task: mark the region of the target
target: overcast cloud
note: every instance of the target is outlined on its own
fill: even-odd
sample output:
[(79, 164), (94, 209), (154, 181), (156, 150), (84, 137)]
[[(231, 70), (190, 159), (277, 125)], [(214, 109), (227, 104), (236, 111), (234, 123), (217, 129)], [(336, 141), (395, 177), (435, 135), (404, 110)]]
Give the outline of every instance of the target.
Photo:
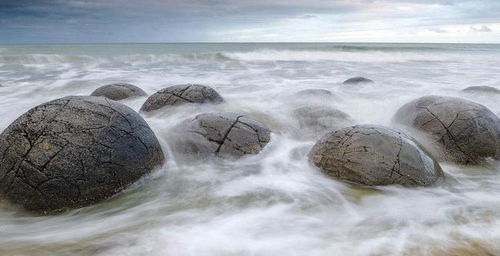
[(406, 42), (455, 42), (500, 43), (500, 0), (308, 0), (277, 0), (273, 1), (265, 0), (141, 0), (109, 0), (105, 1), (89, 0), (0, 0), (0, 43), (114, 42), (175, 42), (198, 41), (209, 42), (264, 41), (349, 41), (364, 42), (383, 41)]

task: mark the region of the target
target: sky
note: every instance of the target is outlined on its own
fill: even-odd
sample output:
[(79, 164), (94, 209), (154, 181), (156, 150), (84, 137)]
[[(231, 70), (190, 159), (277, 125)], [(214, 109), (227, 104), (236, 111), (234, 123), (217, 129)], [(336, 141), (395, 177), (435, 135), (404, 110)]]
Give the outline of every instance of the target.
[(0, 44), (41, 43), (100, 43), (123, 42), (426, 42), (449, 43), (500, 43), (500, 0), (101, 0), (0, 0)]

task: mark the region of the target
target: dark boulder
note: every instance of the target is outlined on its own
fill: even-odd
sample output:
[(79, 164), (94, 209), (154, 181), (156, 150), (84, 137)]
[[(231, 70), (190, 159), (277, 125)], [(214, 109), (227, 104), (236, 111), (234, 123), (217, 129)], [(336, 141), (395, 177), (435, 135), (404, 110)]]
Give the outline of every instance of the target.
[(294, 110), (292, 114), (298, 123), (298, 130), (297, 135), (306, 138), (318, 138), (329, 132), (348, 126), (352, 125), (353, 121), (348, 114), (334, 108), (325, 106), (319, 106), (313, 105), (311, 106), (303, 106)]
[(245, 116), (234, 113), (205, 113), (197, 116), (191, 120), (187, 120), (173, 128), (169, 137), (169, 141), (174, 153), (190, 158), (199, 158), (203, 159), (207, 157), (216, 156), (231, 158), (238, 158), (248, 154), (257, 154), (263, 149), (270, 140), (270, 132), (268, 128), (265, 124)]
[(410, 137), (400, 132), (380, 126), (363, 125), (344, 128), (327, 134), (317, 142), (309, 154), (309, 160), (323, 172), (329, 176), (353, 183), (368, 185), (388, 185), (392, 184), (428, 186), (434, 183), (444, 176), (439, 164)]
[(114, 100), (120, 100), (128, 98), (135, 97), (147, 96), (147, 94), (140, 88), (134, 85), (123, 83), (116, 84), (112, 84), (103, 86), (95, 90), (90, 96), (100, 96), (108, 98)]
[(463, 99), (453, 97), (433, 96), (425, 96), (410, 102), (400, 108), (394, 116), (393, 121), (412, 134), (428, 148), (438, 158), (445, 161), (450, 161), (463, 164), (477, 164), (486, 158), (498, 156), (500, 144), (500, 121), (498, 117), (487, 108), (482, 105)]
[(135, 111), (120, 103), (99, 97), (65, 97), (38, 106), (28, 111), (12, 123), (0, 136), (0, 196), (31, 211), (55, 211), (84, 206), (109, 198), (133, 183), (164, 161), (164, 156), (158, 140), (146, 122)]
[(193, 84), (186, 84), (184, 85), (179, 85), (173, 86), (163, 89), (152, 95), (148, 98), (141, 108), (141, 111), (145, 111), (147, 112), (155, 110), (162, 108), (166, 106), (173, 106), (185, 104), (189, 104), (196, 103), (200, 104), (207, 103), (221, 103), (225, 100), (213, 89), (209, 87), (203, 85)]
[(500, 94), (500, 90), (496, 88), (488, 86), (471, 86), (461, 90), (464, 92), (470, 93), (489, 94)]
[(352, 84), (369, 83), (374, 83), (374, 81), (373, 80), (362, 77), (355, 77), (348, 79), (343, 82), (343, 84)]

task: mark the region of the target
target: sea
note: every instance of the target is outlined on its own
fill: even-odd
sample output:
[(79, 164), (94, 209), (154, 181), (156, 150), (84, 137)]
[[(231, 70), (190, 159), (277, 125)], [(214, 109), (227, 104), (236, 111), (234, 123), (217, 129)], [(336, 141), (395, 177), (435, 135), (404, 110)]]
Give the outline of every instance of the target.
[[(310, 256), (357, 255), (500, 255), (500, 163), (493, 160), (482, 166), (462, 166), (442, 162), (446, 178), (443, 184), (424, 188), (395, 186), (366, 187), (352, 185), (327, 177), (309, 163), (307, 155), (316, 140), (301, 138), (292, 111), (306, 103), (333, 107), (347, 113), (357, 124), (372, 124), (393, 127), (391, 119), (400, 106), (420, 96), (437, 95), (460, 97), (482, 104), (498, 115), (500, 111), (500, 94), (462, 92), (468, 86), (490, 86), (500, 89), (500, 45), (472, 44), (311, 43), (167, 43), (163, 44), (82, 44), (0, 45), (0, 132), (19, 116), (36, 105), (70, 95), (88, 95), (99, 86), (121, 82), (134, 84), (150, 94), (172, 85), (194, 83), (211, 86), (225, 98), (225, 104), (182, 106), (142, 115), (157, 136), (164, 150), (166, 163), (122, 193), (95, 205), (54, 215), (37, 215), (19, 210), (0, 200), (0, 255), (214, 255), (229, 256), (306, 255)], [(271, 140), (261, 153), (232, 161), (226, 160), (191, 163), (176, 161), (167, 139), (171, 128), (182, 121), (202, 113), (219, 111), (241, 113), (267, 124), (272, 131)], [(312, 99), (295, 94), (303, 89), (328, 89), (335, 95), (329, 99)], [(341, 84), (345, 80), (357, 75), (372, 79), (375, 83), (352, 85)], [(121, 102), (138, 111), (146, 98), (125, 99)]]

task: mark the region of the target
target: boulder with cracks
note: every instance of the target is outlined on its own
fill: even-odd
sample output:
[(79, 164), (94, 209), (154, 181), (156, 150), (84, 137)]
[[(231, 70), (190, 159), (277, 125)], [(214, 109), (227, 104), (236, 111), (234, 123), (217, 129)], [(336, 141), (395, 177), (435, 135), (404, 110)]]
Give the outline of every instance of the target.
[(195, 103), (199, 104), (208, 103), (215, 103), (213, 104), (221, 103), (224, 101), (220, 94), (213, 89), (207, 86), (195, 84), (187, 84), (183, 85), (179, 85), (173, 86), (163, 89), (152, 95), (148, 98), (141, 108), (141, 111), (150, 112), (168, 106), (173, 106), (185, 104), (191, 104)]
[(354, 121), (350, 117), (349, 115), (341, 111), (331, 107), (311, 105), (309, 106), (303, 106), (298, 108), (293, 111), (292, 116), (298, 121), (298, 131), (296, 132), (298, 137), (309, 138), (318, 138), (331, 131), (334, 131), (341, 128), (352, 125)]
[(90, 96), (100, 96), (108, 98), (114, 100), (120, 100), (133, 97), (138, 97), (147, 96), (147, 94), (140, 88), (134, 85), (123, 83), (116, 84), (112, 84), (103, 86), (96, 89)]
[(440, 165), (410, 137), (400, 132), (380, 126), (360, 125), (345, 128), (329, 133), (317, 142), (309, 154), (309, 160), (323, 172), (329, 176), (353, 183), (368, 185), (388, 185), (392, 184), (425, 186), (433, 184), (444, 176)]
[(65, 97), (38, 106), (28, 111), (12, 123), (0, 136), (0, 196), (31, 211), (50, 212), (85, 206), (110, 197), (121, 191), (149, 172), (164, 161), (164, 156), (158, 140), (146, 122), (134, 111), (123, 104), (100, 97)]
[(399, 109), (393, 118), (394, 122), (400, 125), (418, 139), (437, 157), (441, 160), (464, 164), (477, 164), (482, 162), (485, 158), (492, 157), (498, 157), (500, 152), (500, 121), (498, 117), (487, 108), (482, 105), (463, 99), (453, 97), (433, 96), (425, 96), (410, 102)]
[(265, 124), (245, 116), (234, 113), (207, 113), (199, 115), (192, 119), (181, 123), (172, 129), (169, 137), (169, 141), (175, 154), (181, 157), (193, 159), (203, 159), (214, 156), (226, 158), (239, 158), (245, 155), (259, 153), (266, 145), (270, 140), (270, 130)]

